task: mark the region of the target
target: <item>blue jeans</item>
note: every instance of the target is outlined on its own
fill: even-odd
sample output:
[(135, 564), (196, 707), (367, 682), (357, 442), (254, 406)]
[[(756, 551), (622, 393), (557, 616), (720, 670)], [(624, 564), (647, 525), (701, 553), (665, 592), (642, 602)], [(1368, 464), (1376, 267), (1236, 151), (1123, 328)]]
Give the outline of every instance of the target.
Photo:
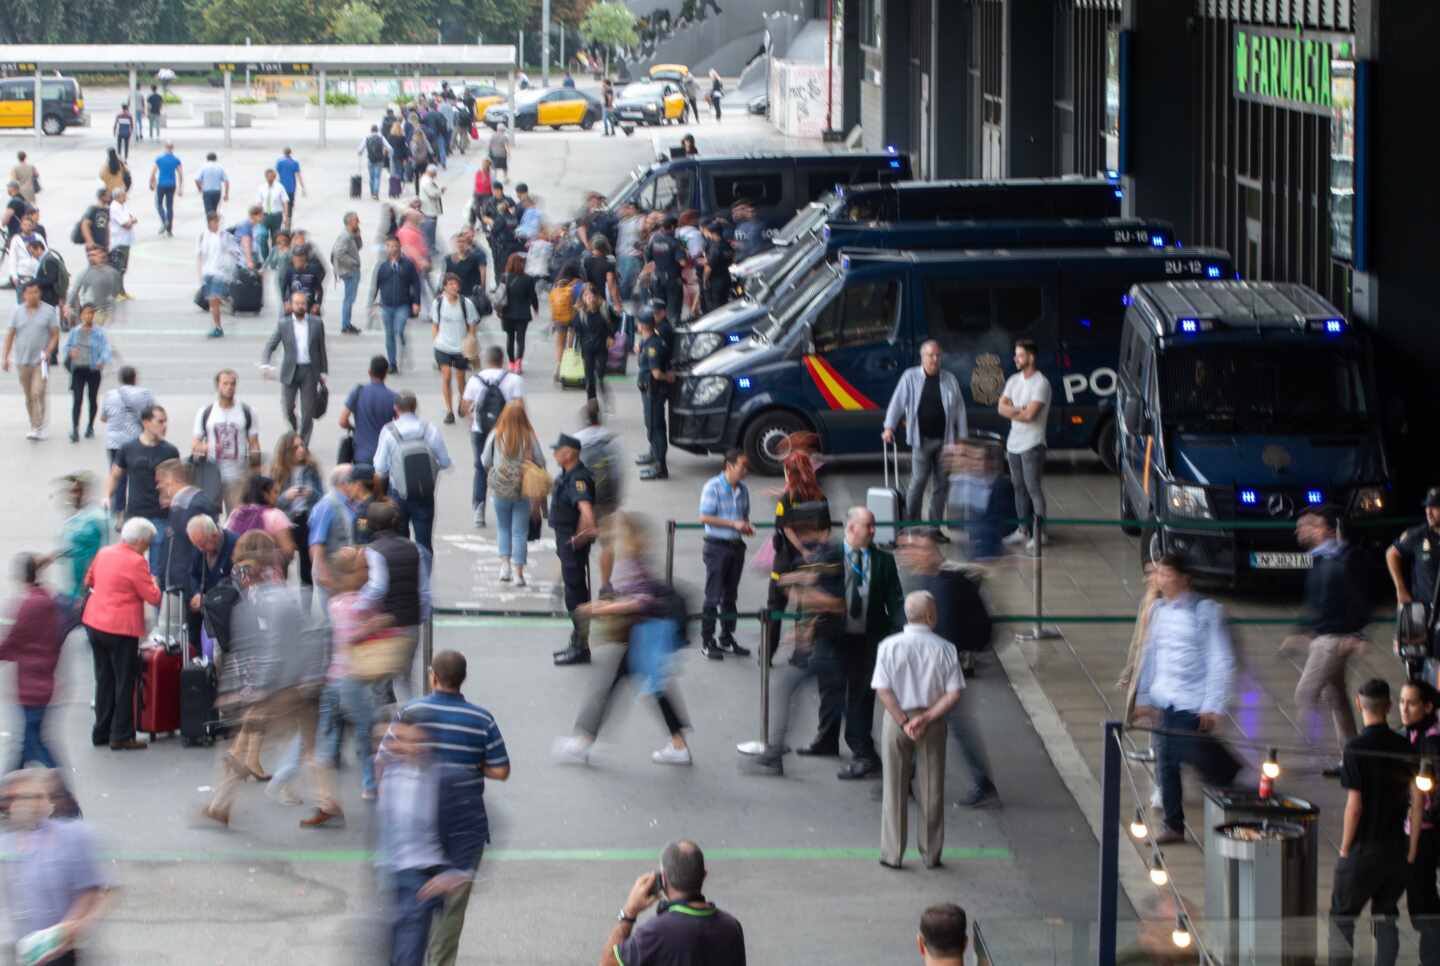
[(43, 725), (48, 706), (27, 706), (22, 707), (24, 724), (23, 741), (19, 759), (13, 767), (17, 770), (24, 767), (27, 762), (35, 762), (49, 768), (57, 768), (57, 762), (45, 743), (43, 731)]
[(318, 761), (335, 763), (340, 757), (341, 719), (348, 720), (355, 732), (355, 751), (362, 765), (362, 791), (373, 792), (376, 787), (373, 766), (373, 751), (371, 745), (371, 730), (374, 712), (370, 684), (349, 678), (326, 684), (321, 696), (317, 732), (316, 757)]
[(1232, 782), (1242, 765), (1222, 742), (1212, 736), (1199, 733), (1199, 714), (1170, 707), (1161, 710), (1161, 728), (1166, 734), (1156, 735), (1157, 778), (1160, 788), (1166, 828), (1183, 833), (1184, 819), (1181, 780), (1181, 765), (1189, 762), (1198, 772), (1206, 785), (1226, 786)]
[(446, 166), (448, 157), (448, 136), (442, 136), (431, 139), (435, 146), (439, 165), (443, 168)]
[(527, 542), (531, 512), (530, 502), (525, 499), (505, 499), (498, 496), (494, 498), (499, 557), (510, 559), (515, 566), (525, 566), (527, 559)]
[(408, 520), (415, 543), (433, 554), (432, 537), (435, 513), (435, 500), (419, 501), (399, 497), (398, 502), (402, 512)]
[(155, 575), (163, 590), (168, 589), (164, 586), (165, 576), (166, 553), (168, 545), (168, 518), (164, 517), (157, 518), (147, 518), (155, 526), (156, 534), (150, 546), (148, 558), (151, 573)]
[(418, 890), (432, 877), (423, 870), (403, 870), (391, 873), (388, 886), (391, 899), (391, 946), (389, 960), (390, 966), (423, 966), (432, 919), (443, 903), (443, 896), (422, 901), (418, 897)]
[(474, 454), (474, 473), (472, 489), (472, 507), (479, 507), (483, 505), (487, 496), (488, 482), (488, 475), (481, 461), (486, 435), (472, 430), (471, 435)]
[(395, 305), (382, 305), (381, 310), (384, 324), (387, 360), (392, 371), (398, 371), (397, 343), (403, 343), (405, 326), (409, 318), (410, 304)]
[(156, 211), (165, 230), (169, 231), (173, 229), (175, 185), (157, 187), (155, 198)]
[(352, 309), (357, 297), (360, 279), (359, 274), (341, 278), (344, 288), (341, 309), (341, 327), (343, 331), (352, 328)]
[(370, 162), (368, 166), (369, 187), (372, 198), (378, 198), (380, 191), (380, 186), (382, 174), (385, 170), (384, 162), (378, 163)]
[(643, 261), (639, 256), (623, 255), (617, 257), (617, 274), (622, 299), (632, 299), (636, 280), (643, 267)]
[(605, 109), (603, 113), (603, 131), (605, 135), (613, 135), (615, 130), (615, 123), (614, 111), (610, 109)]
[(422, 219), (421, 228), (431, 253), (435, 253), (437, 249), (438, 218), (428, 216)]

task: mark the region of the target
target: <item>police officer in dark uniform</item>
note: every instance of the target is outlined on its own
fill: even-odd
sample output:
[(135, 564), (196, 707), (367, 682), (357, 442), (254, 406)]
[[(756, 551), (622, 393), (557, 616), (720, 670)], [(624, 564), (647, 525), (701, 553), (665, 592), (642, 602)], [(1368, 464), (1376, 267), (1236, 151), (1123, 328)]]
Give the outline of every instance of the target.
[[(648, 335), (641, 326), (641, 322), (650, 324), (650, 332), (664, 340), (669, 348), (669, 358), (673, 359), (675, 340), (675, 329), (668, 319), (668, 311), (664, 298), (657, 298), (641, 309), (636, 320), (636, 335), (637, 351), (643, 352), (641, 344)], [(656, 462), (650, 438), (652, 415), (648, 385), (648, 371), (642, 355), (638, 385), (640, 390), (647, 444), (647, 451), (634, 458), (637, 465), (648, 466)]]
[[(653, 318), (640, 320), (638, 330), (640, 338), (638, 383), (646, 408), (646, 423), (652, 463), (640, 473), (641, 480), (668, 480), (668, 469), (666, 461), (668, 446), (666, 407), (669, 401), (675, 376), (671, 369), (672, 350), (670, 342), (657, 331), (657, 320)], [(652, 314), (663, 318), (664, 308), (658, 300)]]
[(738, 263), (765, 250), (768, 246), (764, 223), (757, 218), (753, 205), (746, 201), (736, 202), (732, 209), (734, 224), (732, 239), (734, 248), (734, 261)]
[(734, 259), (733, 247), (724, 237), (724, 226), (717, 218), (706, 225), (704, 231), (705, 242), (704, 253), (705, 264), (704, 281), (701, 292), (702, 310), (707, 313), (725, 305), (730, 299), (732, 292), (731, 266)]
[(555, 481), (550, 504), (550, 521), (555, 533), (556, 550), (560, 561), (566, 609), (572, 614), (573, 627), (569, 646), (552, 654), (556, 666), (589, 663), (591, 657), (588, 642), (588, 624), (575, 615), (578, 608), (591, 600), (588, 565), (591, 545), (597, 534), (593, 505), (596, 490), (594, 477), (580, 460), (581, 443), (576, 437), (561, 433), (552, 448), (555, 459), (562, 471)]
[(655, 296), (666, 301), (668, 314), (674, 320), (679, 320), (683, 301), (682, 269), (690, 262), (686, 246), (675, 237), (674, 230), (678, 222), (674, 215), (667, 215), (662, 224), (652, 235), (643, 252), (643, 256), (647, 266), (653, 271)]
[(1440, 572), (1440, 487), (1432, 487), (1428, 491), (1423, 502), (1425, 522), (1405, 531), (1387, 550), (1386, 563), (1396, 590), (1397, 603), (1402, 605), (1417, 601), (1429, 605), (1434, 602), (1437, 577)]

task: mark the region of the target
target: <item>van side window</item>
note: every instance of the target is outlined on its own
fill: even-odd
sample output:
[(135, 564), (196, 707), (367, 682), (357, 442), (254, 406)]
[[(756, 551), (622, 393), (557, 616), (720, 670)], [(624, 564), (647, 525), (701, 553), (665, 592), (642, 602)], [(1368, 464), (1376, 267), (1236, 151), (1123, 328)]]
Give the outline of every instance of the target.
[(653, 211), (683, 210), (690, 207), (693, 197), (691, 176), (687, 173), (677, 173), (673, 172), (658, 176), (654, 182), (653, 193), (649, 207)]
[(929, 324), (929, 336), (938, 340), (943, 351), (972, 352), (976, 350), (978, 341), (988, 333), (997, 334), (1007, 341), (1030, 334), (1044, 312), (1044, 290), (1037, 286), (997, 285), (991, 286), (966, 282), (937, 279), (926, 282), (926, 314)]
[(728, 208), (740, 200), (747, 200), (759, 208), (773, 207), (781, 204), (783, 199), (783, 175), (778, 172), (753, 171), (733, 174), (719, 173), (712, 176), (714, 198), (717, 208)]
[(816, 353), (823, 353), (846, 347), (871, 345), (890, 340), (894, 332), (900, 289), (898, 282), (890, 280), (846, 287), (840, 294), (817, 318), (812, 330)]
[(0, 84), (0, 100), (8, 101), (29, 100), (33, 97), (33, 83), (29, 83), (13, 81), (8, 81)]
[(63, 81), (42, 81), (42, 97), (44, 101), (67, 100), (71, 98), (67, 82)]

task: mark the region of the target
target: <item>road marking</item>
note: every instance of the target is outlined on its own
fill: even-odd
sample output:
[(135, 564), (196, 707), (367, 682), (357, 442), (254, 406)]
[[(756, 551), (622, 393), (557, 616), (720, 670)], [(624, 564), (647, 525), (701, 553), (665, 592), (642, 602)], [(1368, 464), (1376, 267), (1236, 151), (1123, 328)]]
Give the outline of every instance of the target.
[[(373, 861), (374, 853), (366, 850), (174, 849), (170, 850), (114, 850), (102, 852), (104, 859), (123, 862), (209, 862), (226, 861), (354, 864)], [(812, 848), (706, 848), (706, 858), (712, 861), (779, 861), (788, 862), (829, 861), (879, 861), (879, 848), (863, 847), (816, 847)], [(656, 856), (655, 848), (619, 849), (486, 849), (483, 862), (652, 862)], [(1000, 847), (948, 847), (943, 854), (946, 861), (1012, 861), (1010, 849)]]

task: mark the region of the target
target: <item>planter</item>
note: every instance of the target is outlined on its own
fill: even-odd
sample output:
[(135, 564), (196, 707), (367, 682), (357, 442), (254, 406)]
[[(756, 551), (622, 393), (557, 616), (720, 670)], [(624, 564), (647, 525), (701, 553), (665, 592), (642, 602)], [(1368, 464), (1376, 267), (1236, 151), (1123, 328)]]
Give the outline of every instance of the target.
[[(343, 106), (327, 105), (326, 112), (327, 119), (358, 119), (365, 116), (364, 108), (360, 105), (349, 105)], [(307, 103), (305, 107), (305, 118), (317, 118), (321, 115), (319, 105)]]
[[(205, 110), (203, 118), (203, 126), (210, 128), (224, 128), (224, 110)], [(232, 128), (252, 128), (253, 115), (249, 113), (236, 111), (232, 116)]]

